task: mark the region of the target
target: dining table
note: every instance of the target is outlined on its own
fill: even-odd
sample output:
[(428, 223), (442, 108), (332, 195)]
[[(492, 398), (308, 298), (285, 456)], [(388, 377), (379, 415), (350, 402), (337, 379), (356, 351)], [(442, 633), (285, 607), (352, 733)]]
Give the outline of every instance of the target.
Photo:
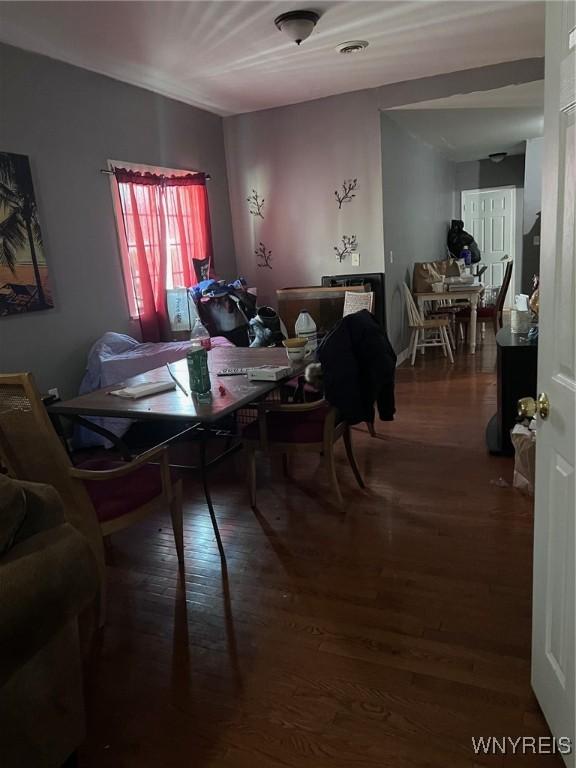
[(470, 324), (469, 345), (471, 354), (475, 354), (477, 342), (477, 310), (480, 297), (484, 290), (484, 285), (480, 283), (476, 283), (451, 289), (446, 288), (441, 291), (431, 291), (415, 292), (414, 296), (421, 314), (424, 318), (425, 310), (425, 304), (428, 302), (441, 302), (442, 304), (456, 302), (470, 305)]
[[(236, 442), (209, 461), (207, 457), (207, 442), (214, 438), (226, 438), (228, 444), (240, 436), (230, 422), (238, 411), (262, 400), (287, 382), (303, 372), (310, 358), (295, 362), (289, 360), (284, 348), (262, 348), (218, 347), (208, 351), (208, 365), (211, 382), (211, 396), (209, 400), (200, 399), (191, 393), (187, 362), (185, 358), (165, 366), (154, 369), (104, 388), (63, 401), (58, 401), (47, 406), (47, 411), (60, 434), (66, 433), (60, 420), (67, 419), (106, 437), (126, 461), (134, 457), (123, 440), (98, 423), (91, 422), (90, 417), (124, 418), (133, 421), (155, 421), (170, 422), (180, 427), (162, 444), (189, 437), (197, 439), (199, 446), (199, 465), (175, 465), (178, 470), (199, 470), (220, 553), (224, 555), (208, 481), (208, 470), (226, 458), (241, 447), (241, 442)], [(286, 374), (276, 381), (250, 381), (246, 373), (231, 375), (218, 375), (228, 369), (247, 369), (261, 366), (286, 366)], [(115, 389), (153, 383), (174, 384), (172, 389), (136, 399), (130, 399), (112, 394)]]

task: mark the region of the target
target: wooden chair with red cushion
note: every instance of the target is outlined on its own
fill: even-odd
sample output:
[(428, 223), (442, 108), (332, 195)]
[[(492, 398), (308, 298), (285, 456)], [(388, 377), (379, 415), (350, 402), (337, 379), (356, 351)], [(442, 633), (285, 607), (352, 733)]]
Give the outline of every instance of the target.
[[(494, 306), (477, 306), (477, 323), (491, 322), (493, 325), (495, 336), (502, 327), (503, 321), (503, 309), (507, 293), (510, 285), (513, 267), (513, 261), (509, 260), (506, 265), (503, 281), (500, 288)], [(470, 321), (471, 312), (470, 307), (464, 307), (457, 312), (454, 316), (456, 324), (460, 324), (465, 327), (467, 332)]]
[(0, 462), (6, 466), (10, 475), (17, 479), (45, 483), (55, 487), (64, 502), (67, 520), (85, 535), (95, 555), (99, 568), (101, 588), (100, 609), (100, 624), (104, 621), (105, 570), (103, 538), (141, 520), (148, 515), (162, 508), (170, 509), (176, 549), (181, 576), (184, 571), (183, 521), (182, 508), (182, 481), (172, 478), (166, 447), (153, 448), (129, 462), (104, 459), (91, 460), (77, 467), (73, 465), (48, 416), (30, 373), (0, 375)]
[(337, 411), (323, 399), (312, 403), (288, 404), (270, 401), (258, 404), (258, 418), (243, 429), (243, 443), (248, 453), (249, 470), (248, 475), (250, 499), (252, 506), (256, 507), (256, 451), (268, 453), (275, 452), (283, 455), (284, 466), (286, 471), (288, 455), (308, 452), (322, 454), (325, 460), (333, 490), (339, 505), (344, 504), (338, 481), (334, 455), (334, 445), (343, 436), (347, 457), (357, 482), (361, 489), (365, 487), (353, 454), (349, 424), (338, 419)]

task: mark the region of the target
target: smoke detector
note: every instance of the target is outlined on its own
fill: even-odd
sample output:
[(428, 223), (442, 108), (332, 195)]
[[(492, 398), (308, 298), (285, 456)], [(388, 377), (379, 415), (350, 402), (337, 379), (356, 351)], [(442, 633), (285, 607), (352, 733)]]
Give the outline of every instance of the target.
[(275, 26), (298, 45), (310, 36), (319, 19), (319, 14), (314, 11), (308, 10), (301, 10), (299, 11), (292, 11), (281, 14), (274, 21)]
[(339, 53), (344, 54), (356, 54), (361, 52), (365, 50), (369, 45), (368, 41), (360, 40), (356, 40), (354, 41), (350, 41), (339, 44), (336, 49)]

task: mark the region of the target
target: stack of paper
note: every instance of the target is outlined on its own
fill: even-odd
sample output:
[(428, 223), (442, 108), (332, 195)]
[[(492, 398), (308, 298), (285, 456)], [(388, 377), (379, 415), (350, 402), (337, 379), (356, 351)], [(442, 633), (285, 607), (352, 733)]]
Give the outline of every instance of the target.
[(163, 392), (173, 390), (175, 389), (175, 384), (172, 382), (146, 382), (141, 384), (122, 388), (117, 390), (110, 391), (110, 394), (129, 399), (137, 399)]

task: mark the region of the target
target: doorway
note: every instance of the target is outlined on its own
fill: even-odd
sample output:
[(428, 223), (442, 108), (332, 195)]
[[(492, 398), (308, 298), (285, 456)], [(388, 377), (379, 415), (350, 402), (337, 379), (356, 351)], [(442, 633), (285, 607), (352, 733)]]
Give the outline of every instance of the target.
[(482, 264), (487, 267), (482, 279), (487, 295), (495, 298), (502, 284), (508, 261), (513, 260), (513, 271), (509, 289), (505, 301), (504, 307), (509, 309), (514, 302), (516, 279), (516, 267), (521, 256), (522, 240), (521, 218), (522, 210), (522, 190), (512, 187), (499, 187), (491, 189), (471, 189), (461, 191), (461, 216), (466, 231), (470, 232), (476, 241), (482, 254)]

